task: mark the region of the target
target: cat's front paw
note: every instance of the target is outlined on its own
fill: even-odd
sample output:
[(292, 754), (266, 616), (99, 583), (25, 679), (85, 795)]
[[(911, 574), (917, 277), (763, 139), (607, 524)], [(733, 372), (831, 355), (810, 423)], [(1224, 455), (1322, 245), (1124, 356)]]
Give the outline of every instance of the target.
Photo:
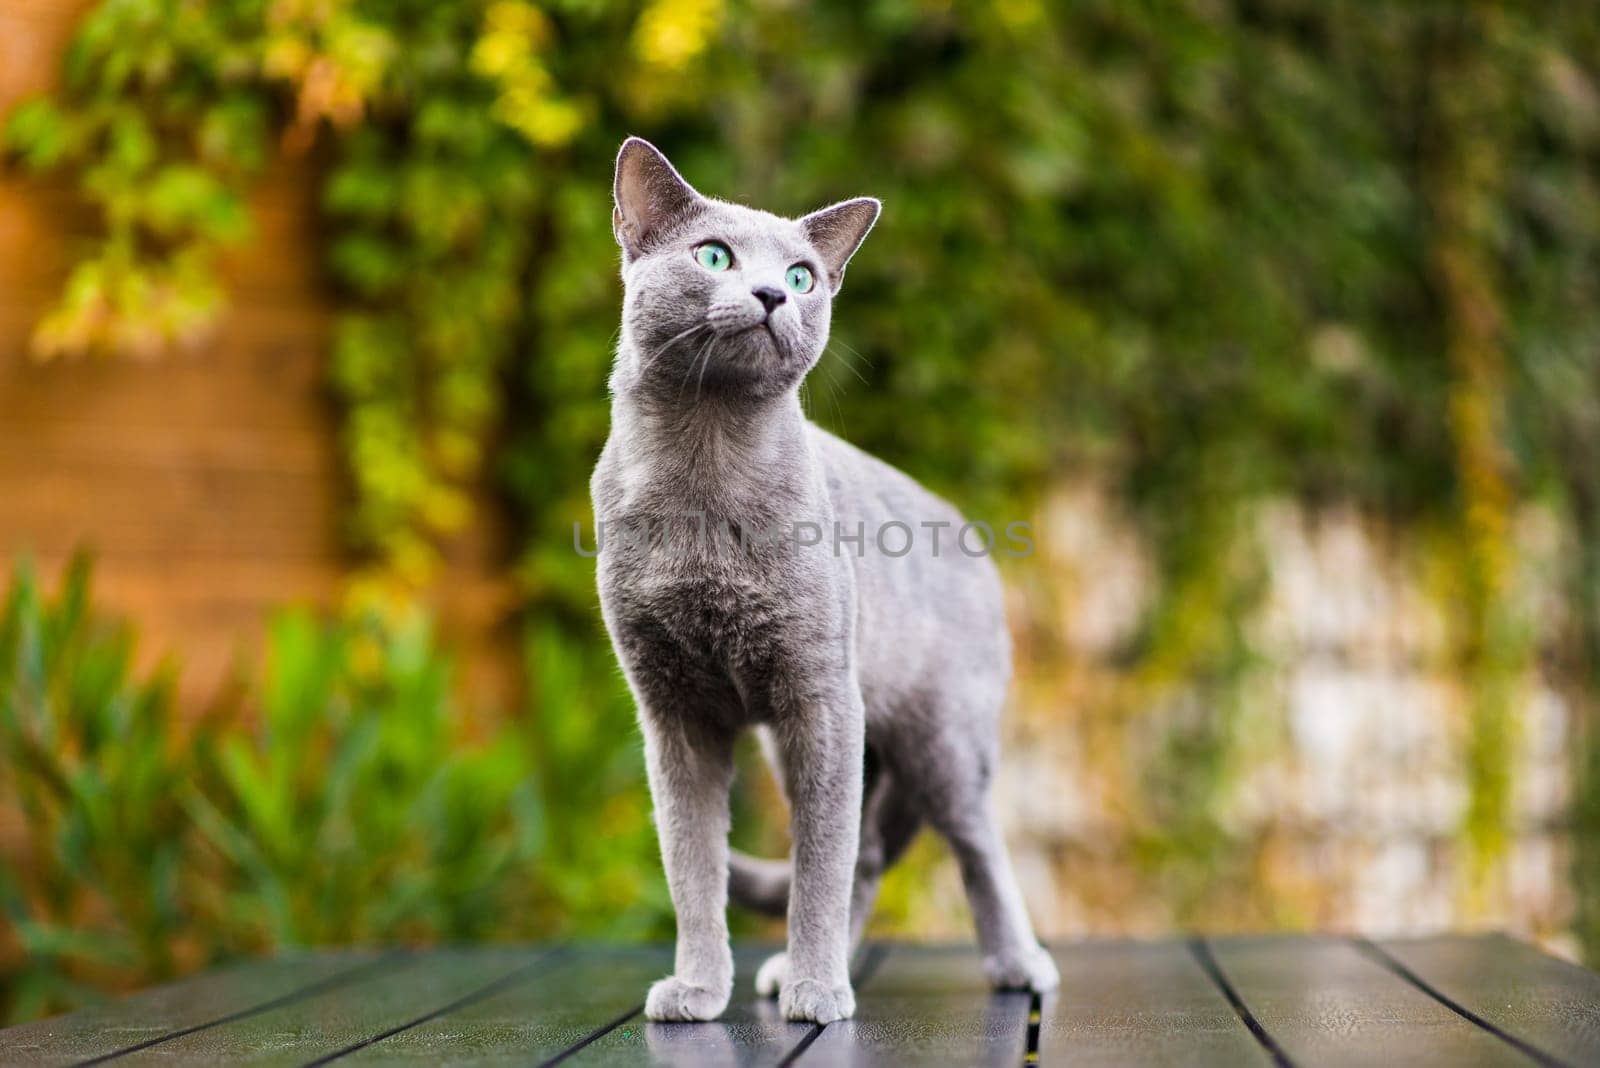
[(1059, 972), (1048, 952), (1034, 944), (1021, 952), (985, 957), (984, 969), (992, 987), (998, 990), (1030, 990), (1037, 993), (1045, 993), (1055, 990), (1059, 985)]
[(778, 997), (789, 976), (789, 964), (788, 953), (780, 951), (768, 957), (759, 968), (755, 978), (755, 990), (758, 996), (770, 998)]
[(727, 990), (715, 990), (687, 983), (672, 975), (654, 983), (649, 990), (645, 1005), (645, 1013), (648, 1019), (655, 1021), (707, 1021), (716, 1019), (726, 1007), (731, 993)]
[(789, 982), (783, 987), (779, 996), (779, 1012), (789, 1021), (806, 1021), (825, 1024), (854, 1016), (855, 1000), (849, 983), (833, 988), (818, 980), (801, 979)]

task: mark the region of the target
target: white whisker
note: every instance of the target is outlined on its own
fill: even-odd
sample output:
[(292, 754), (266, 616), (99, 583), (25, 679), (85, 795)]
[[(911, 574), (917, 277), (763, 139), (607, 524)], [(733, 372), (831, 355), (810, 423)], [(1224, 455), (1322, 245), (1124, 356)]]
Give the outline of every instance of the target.
[(835, 338), (830, 338), (830, 345), (836, 345), (840, 346), (849, 353), (859, 359), (870, 368), (872, 365), (872, 360), (859, 351), (855, 349), (846, 342), (841, 339)]
[(843, 353), (834, 348), (832, 342), (827, 347), (826, 352), (837, 357), (841, 365), (851, 372), (860, 381), (865, 385), (871, 385), (868, 381)]
[[(713, 333), (707, 337), (688, 364), (677, 395), (677, 400), (681, 401), (683, 391), (689, 378), (694, 372), (694, 368), (703, 355), (709, 363), (710, 348), (717, 336)], [(698, 387), (697, 385), (696, 404), (698, 404)]]
[(705, 373), (708, 368), (711, 354), (711, 347), (710, 340), (708, 339), (702, 364), (697, 380), (697, 387), (695, 397), (695, 404), (698, 406), (702, 386)]
[(709, 328), (709, 323), (700, 322), (693, 325), (670, 338), (646, 358), (641, 364), (639, 370), (641, 375), (663, 354), (676, 343), (687, 338), (695, 332), (703, 328)]
[(825, 362), (818, 365), (824, 371), (824, 381), (828, 389), (828, 398), (834, 410), (839, 432), (848, 436), (843, 410), (839, 402), (839, 397), (842, 392), (832, 371)]

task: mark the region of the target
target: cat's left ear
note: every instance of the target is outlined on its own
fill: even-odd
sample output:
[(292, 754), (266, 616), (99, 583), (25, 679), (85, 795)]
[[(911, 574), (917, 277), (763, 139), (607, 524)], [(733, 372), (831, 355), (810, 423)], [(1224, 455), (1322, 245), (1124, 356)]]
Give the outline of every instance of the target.
[(628, 261), (648, 250), (660, 232), (700, 208), (704, 199), (688, 184), (660, 151), (642, 138), (630, 137), (623, 143), (617, 159), (614, 183), (614, 233)]
[(840, 288), (848, 261), (864, 240), (881, 212), (881, 204), (876, 198), (864, 197), (841, 202), (804, 216), (800, 221), (801, 227), (823, 258), (831, 291), (836, 293)]

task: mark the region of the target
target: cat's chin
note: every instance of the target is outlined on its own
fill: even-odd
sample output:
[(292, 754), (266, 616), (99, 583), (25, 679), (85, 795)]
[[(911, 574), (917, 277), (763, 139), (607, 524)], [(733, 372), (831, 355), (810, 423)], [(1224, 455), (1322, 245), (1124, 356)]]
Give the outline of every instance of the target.
[(758, 363), (754, 361), (727, 362), (706, 377), (706, 390), (724, 396), (741, 396), (753, 399), (775, 396), (785, 392), (796, 385), (801, 376), (799, 369), (775, 361), (769, 352), (766, 359)]
[(717, 342), (727, 351), (735, 352), (741, 349), (753, 349), (780, 356), (783, 348), (769, 323), (758, 322), (751, 325), (717, 333)]
[(805, 372), (804, 361), (794, 355), (767, 324), (759, 323), (728, 334), (719, 335), (714, 370), (717, 376), (726, 382), (750, 385), (768, 383), (779, 388), (786, 388)]

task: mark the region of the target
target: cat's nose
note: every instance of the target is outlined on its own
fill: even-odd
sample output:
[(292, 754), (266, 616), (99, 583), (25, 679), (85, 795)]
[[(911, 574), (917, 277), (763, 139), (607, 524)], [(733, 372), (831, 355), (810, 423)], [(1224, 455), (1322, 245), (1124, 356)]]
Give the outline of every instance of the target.
[(771, 286), (762, 285), (753, 288), (752, 293), (760, 302), (769, 315), (777, 307), (786, 301), (786, 295), (782, 290)]

